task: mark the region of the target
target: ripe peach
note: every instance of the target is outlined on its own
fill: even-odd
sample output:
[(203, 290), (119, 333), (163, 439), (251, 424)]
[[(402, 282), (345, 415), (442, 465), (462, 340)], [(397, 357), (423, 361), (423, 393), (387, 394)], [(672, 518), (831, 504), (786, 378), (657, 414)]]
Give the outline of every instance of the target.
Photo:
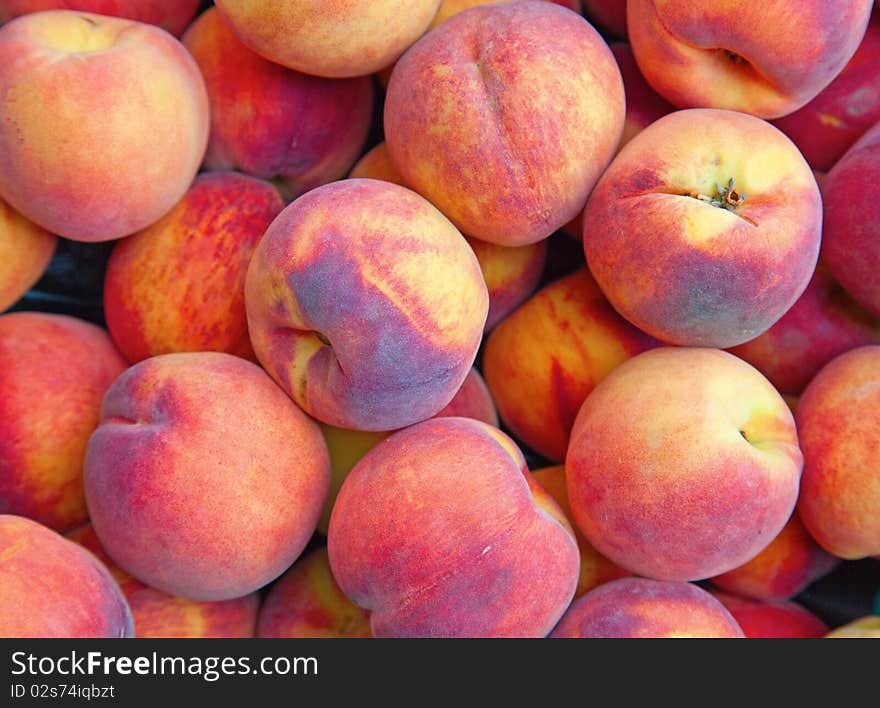
[(4, 311), (20, 299), (40, 278), (48, 266), (56, 248), (57, 238), (52, 234), (26, 219), (0, 199), (0, 312)]
[(17, 312), (0, 316), (0, 513), (26, 516), (63, 533), (87, 520), (82, 478), (82, 468), (88, 440), (99, 421), (99, 413), (104, 393), (127, 366), (104, 330), (88, 322), (68, 316), (33, 312)]
[(201, 0), (0, 0), (0, 25), (22, 15), (47, 10), (71, 10), (119, 17), (159, 26), (176, 36), (181, 35), (195, 15)]
[(242, 41), (254, 51), (270, 61), (308, 74), (338, 78), (368, 75), (392, 63), (427, 29), (442, 0), (350, 0), (340, 3), (323, 0), (289, 0), (283, 3), (271, 0), (216, 0), (215, 4)]
[(587, 397), (574, 424), (565, 464), (569, 499), (574, 519), (588, 541), (603, 555), (633, 573), (662, 580), (699, 580), (722, 574), (751, 560), (779, 534), (794, 509), (803, 462), (792, 413), (773, 386), (750, 365), (721, 350), (665, 347), (642, 353), (617, 367)]
[(832, 630), (825, 635), (825, 638), (880, 638), (880, 616), (872, 615), (867, 615), (856, 619), (846, 624)]
[(255, 246), (284, 205), (276, 189), (269, 183), (232, 172), (200, 174), (178, 204), (158, 222), (116, 244), (107, 266), (103, 294), (106, 320), (111, 336), (130, 364), (160, 354), (176, 352), (219, 351), (254, 359), (248, 334), (244, 300), (244, 283), (248, 265)]
[(319, 429), (254, 363), (226, 354), (205, 352), (162, 355), (145, 360), (128, 369), (108, 391), (101, 411), (101, 423), (88, 442), (84, 477), (86, 498), (93, 526), (104, 550), (123, 570), (158, 590), (196, 600), (222, 600), (245, 596), (276, 578), (294, 562), (311, 538), (329, 488), (329, 459)]
[(66, 11), (49, 11), (22, 16), (0, 28), (0, 80), (5, 96), (0, 106), (0, 196), (26, 217), (53, 233), (78, 241), (106, 241), (128, 235), (158, 220), (182, 197), (200, 166), (208, 139), (209, 108), (204, 83), (195, 61), (175, 38), (155, 26), (107, 16)]
[(796, 413), (797, 425), (804, 457), (804, 467), (798, 510), (803, 523), (816, 541), (830, 553), (846, 559), (856, 559), (868, 556), (880, 556), (880, 475), (877, 452), (880, 445), (880, 346), (865, 346), (850, 351), (836, 358), (824, 367), (807, 387), (800, 399)]
[(133, 636), (132, 616), (122, 592), (107, 569), (90, 553), (37, 522), (18, 516), (0, 514), (0, 600), (0, 638), (120, 638)]
[(873, 4), (872, 0), (827, 0), (793, 5), (789, 0), (732, 0), (710, 3), (699, 0), (629, 0), (627, 7), (628, 33), (638, 63), (649, 83), (673, 104), (683, 108), (700, 107), (730, 109), (766, 118), (778, 118), (799, 109), (820, 93), (844, 68), (857, 49), (866, 29)]
[(275, 181), (288, 201), (314, 187), (342, 177), (362, 151), (372, 117), (373, 88), (368, 77), (337, 80), (320, 78), (290, 70), (266, 60), (243, 45), (216, 8), (210, 8), (195, 21), (181, 41), (194, 57), (205, 79), (210, 105), (211, 129), (204, 165), (210, 170), (237, 169), (253, 176)]
[(605, 376), (625, 360), (657, 344), (618, 315), (604, 297), (586, 268), (581, 269), (546, 286), (496, 327), (486, 340), (482, 361), (486, 381), (502, 421), (515, 437), (530, 448), (553, 461), (564, 461), (572, 425), (584, 399)]
[(758, 118), (731, 111), (693, 109), (669, 114), (651, 124), (628, 143), (609, 166), (591, 195), (584, 214), (584, 247), (588, 265), (602, 290), (619, 313), (645, 332), (672, 344), (728, 348), (757, 337), (782, 317), (806, 288), (818, 258), (822, 221), (822, 204), (816, 180), (797, 148), (777, 129)]
[(421, 637), (546, 636), (572, 600), (578, 577), (578, 550), (572, 533), (559, 508), (529, 475), (520, 450), (502, 431), (477, 421), (461, 418), (439, 418), (414, 425), (393, 435), (366, 455), (355, 467), (343, 485), (331, 517), (327, 544), (332, 572), (344, 593), (360, 606), (371, 611), (371, 629), (376, 636)]
[(391, 430), (428, 418), (448, 404), (460, 387), (476, 357), (488, 308), (488, 294), (475, 256), (455, 227), (425, 199), (403, 187), (375, 179), (348, 179), (319, 187), (294, 201), (275, 219), (256, 249), (248, 271), (245, 294), (250, 337), (258, 359), (274, 379), (310, 415), (330, 425), (365, 430)]
[(263, 638), (318, 638), (349, 637), (364, 638), (371, 637), (369, 613), (356, 605), (342, 592), (332, 575), (326, 547), (322, 547), (297, 561), (269, 590), (260, 612), (256, 636)]
[(714, 591), (712, 595), (725, 606), (741, 628), (747, 638), (820, 638), (829, 631), (828, 626), (818, 617), (796, 602), (787, 601), (765, 602), (752, 600)]
[(624, 128), (618, 150), (649, 125), (663, 116), (675, 111), (675, 107), (654, 91), (641, 74), (629, 44), (621, 42), (611, 43), (610, 47), (621, 72), (626, 98), (626, 108)]
[(605, 584), (582, 596), (573, 603), (552, 633), (552, 638), (743, 638), (743, 632), (735, 620), (724, 606), (708, 592), (693, 584), (682, 582), (667, 582), (643, 578), (623, 578)]
[(499, 245), (516, 246), (543, 240), (575, 216), (612, 156), (622, 133), (625, 108), (623, 85), (614, 57), (600, 35), (577, 14), (548, 2), (509, 2), (472, 7), (444, 22), (410, 48), (396, 66), (389, 83), (384, 110), (384, 130), (391, 157), (407, 184), (430, 200), (465, 233)]

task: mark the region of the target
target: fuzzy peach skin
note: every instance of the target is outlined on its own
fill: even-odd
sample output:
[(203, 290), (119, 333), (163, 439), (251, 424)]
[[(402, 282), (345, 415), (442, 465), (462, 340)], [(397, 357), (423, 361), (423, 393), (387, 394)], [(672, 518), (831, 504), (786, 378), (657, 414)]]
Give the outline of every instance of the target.
[(82, 479), (83, 462), (89, 437), (98, 424), (103, 394), (127, 366), (104, 329), (69, 316), (32, 312), (17, 312), (0, 316), (0, 513), (25, 516), (61, 532), (83, 523), (87, 518)]
[(344, 594), (371, 613), (371, 631), (378, 637), (540, 637), (549, 633), (573, 597), (578, 578), (579, 555), (574, 536), (560, 509), (529, 475), (522, 454), (510, 438), (496, 428), (466, 418), (440, 418), (414, 425), (393, 435), (373, 449), (356, 466), (343, 484), (331, 517), (327, 546), (332, 572)]
[(623, 84), (614, 58), (601, 36), (581, 16), (549, 2), (511, 2), (475, 7), (453, 16), (412, 46), (396, 66), (388, 86), (384, 110), (384, 132), (392, 160), (407, 184), (430, 200), (465, 233), (499, 245), (518, 246), (543, 240), (575, 216), (612, 156), (622, 133), (625, 108)]
[(735, 620), (724, 606), (708, 592), (693, 584), (682, 582), (667, 582), (643, 578), (623, 578), (606, 583), (576, 600), (567, 611), (551, 635), (552, 638), (743, 638), (743, 632)]
[(26, 219), (0, 199), (0, 313), (18, 301), (40, 278), (47, 268), (56, 248), (57, 237)]
[(37, 522), (15, 515), (0, 514), (0, 638), (118, 638), (135, 636), (130, 609), (118, 585), (104, 565), (89, 552)]
[(248, 270), (245, 294), (250, 335), (258, 360), (282, 388), (310, 415), (332, 426), (366, 430), (392, 430), (431, 417), (451, 401), (476, 358), (488, 309), (488, 294), (476, 258), (461, 235), (439, 211), (413, 191), (391, 183), (369, 179), (347, 179), (319, 187), (296, 200), (276, 218), (257, 247)]
[(880, 441), (880, 346), (865, 346), (850, 351), (836, 358), (820, 371), (801, 396), (796, 413), (797, 425), (804, 457), (804, 467), (798, 511), (805, 526), (816, 541), (829, 552), (844, 559), (857, 559), (869, 556), (880, 557), (880, 463), (877, 452)]
[(317, 425), (292, 403), (258, 366), (230, 354), (204, 352), (160, 355), (130, 367), (108, 390), (101, 410), (101, 423), (89, 441), (84, 472), (85, 492), (91, 520), (103, 548), (115, 563), (140, 581), (166, 593), (196, 600), (226, 600), (247, 595), (279, 576), (295, 561), (311, 538), (329, 489), (329, 458)]
[[(395, 431), (364, 431), (341, 428), (321, 423), (320, 427), (329, 451), (331, 470), (331, 481), (330, 492), (317, 528), (323, 535), (327, 534), (331, 512), (340, 488), (352, 468), (365, 454)], [(472, 367), (462, 385), (449, 404), (432, 417), (464, 417), (482, 421), (496, 427), (500, 424), (490, 393), (482, 377), (476, 369)]]
[[(543, 241), (516, 247), (502, 246), (465, 235), (467, 241), (477, 258), (489, 293), (489, 309), (485, 326), (486, 332), (493, 328), (533, 293), (539, 282), (546, 262), (547, 244)], [(405, 181), (391, 161), (386, 142), (382, 142), (366, 153), (355, 165), (349, 175), (353, 178), (370, 178), (382, 180), (405, 186)]]
[(252, 593), (236, 599), (213, 602), (200, 602), (172, 596), (143, 584), (117, 566), (104, 551), (91, 524), (85, 524), (68, 533), (66, 537), (91, 552), (105, 565), (120, 587), (130, 607), (134, 623), (135, 633), (138, 638), (249, 638), (254, 636), (260, 602), (259, 593)]
[(788, 600), (799, 594), (812, 583), (831, 572), (841, 560), (826, 552), (816, 543), (795, 512), (774, 540), (754, 558), (743, 565), (711, 579), (713, 584), (726, 592), (766, 601), (777, 601)]
[(195, 59), (205, 79), (211, 110), (211, 131), (204, 165), (211, 170), (237, 169), (253, 176), (276, 181), (288, 201), (316, 186), (343, 177), (361, 153), (372, 119), (373, 88), (369, 78), (327, 79), (306, 75), (267, 61), (241, 43), (216, 8), (212, 7), (200, 16), (187, 31), (182, 41)]
[(244, 44), (268, 60), (301, 72), (318, 76), (336, 78), (363, 76), (377, 71), (391, 64), (426, 31), (442, 0), (344, 0), (337, 2), (322, 0), (216, 0), (215, 4)]
[(757, 370), (730, 354), (714, 349), (662, 347), (641, 354), (618, 366), (588, 396), (575, 420), (565, 464), (568, 494), (574, 520), (589, 542), (603, 555), (633, 573), (662, 580), (702, 580), (731, 570), (754, 558), (781, 532), (795, 507), (803, 461), (793, 417), (785, 401)]
[(880, 616), (872, 615), (867, 615), (832, 630), (826, 634), (824, 638), (876, 638), (880, 639)]
[(195, 61), (175, 38), (155, 26), (107, 16), (64, 11), (49, 11), (20, 17), (0, 28), (0, 196), (26, 217), (53, 233), (78, 241), (106, 241), (126, 236), (158, 220), (182, 197), (199, 168), (208, 142), (209, 110), (205, 86)]
[(342, 592), (332, 575), (326, 547), (321, 547), (300, 559), (271, 587), (262, 606), (258, 621), (257, 638), (371, 638), (369, 613), (356, 605)]
[(823, 183), (824, 221), (822, 254), (833, 275), (854, 299), (873, 315), (880, 317), (880, 207), (873, 197), (873, 185), (880, 177), (880, 122), (853, 145), (827, 175)]
[(650, 84), (673, 104), (683, 108), (700, 107), (721, 108), (745, 112), (767, 119), (782, 117), (802, 107), (820, 93), (844, 68), (856, 51), (865, 33), (873, 4), (873, 0), (827, 0), (793, 3), (788, 0), (720, 0), (709, 3), (699, 0), (627, 0), (628, 35), (640, 68)]
[(119, 17), (159, 26), (176, 36), (182, 34), (195, 15), (201, 0), (0, 0), (0, 25), (20, 15), (47, 10), (70, 10)]
[(244, 283), (249, 262), (258, 241), (284, 206), (281, 196), (270, 183), (233, 172), (217, 172), (200, 174), (178, 204), (158, 222), (116, 244), (107, 265), (103, 294), (104, 310), (109, 331), (119, 349), (131, 364), (151, 356), (176, 352), (218, 351), (254, 359), (248, 333), (244, 299)]
[[(575, 594), (576, 598), (605, 583), (632, 574), (613, 563), (596, 551), (587, 541), (579, 530), (573, 526), (576, 540), (580, 553), (580, 572), (578, 584)], [(569, 521), (573, 525), (572, 516), (567, 494), (565, 471), (564, 465), (556, 465), (535, 470), (532, 475), (546, 492), (553, 498)]]
[[(735, 112), (709, 109), (692, 109), (665, 115), (637, 135), (622, 149), (592, 192), (584, 214), (584, 246), (587, 262), (597, 282), (617, 311), (642, 330), (671, 344), (728, 348), (757, 337), (779, 320), (805, 290), (818, 260), (822, 223), (822, 203), (816, 180), (797, 148), (780, 131), (761, 119)], [(733, 192), (725, 199), (718, 189), (727, 187), (733, 179)]]
[(773, 123), (792, 139), (814, 169), (828, 171), (864, 133), (880, 120), (880, 14), (874, 13), (857, 51), (842, 71), (819, 95), (798, 111), (777, 120)]
[(627, 38), (627, 0), (582, 0), (584, 16), (598, 27), (618, 38)]
[(880, 344), (880, 320), (865, 312), (833, 278), (821, 259), (809, 284), (804, 292), (791, 308), (765, 333), (750, 341), (730, 349), (731, 353), (749, 362), (765, 375), (781, 393), (799, 395), (820, 369), (838, 355), (856, 347), (869, 344)]
[(549, 459), (560, 462), (564, 460), (572, 425), (585, 398), (602, 379), (621, 363), (657, 344), (656, 340), (642, 333), (619, 316), (608, 303), (586, 268), (581, 269), (546, 286), (498, 325), (487, 338), (482, 359), (483, 373), (501, 419), (517, 440)]
[(623, 42), (616, 42), (609, 45), (621, 72), (626, 98), (626, 108), (624, 128), (618, 150), (649, 125), (663, 116), (675, 111), (675, 107), (654, 91), (641, 74), (630, 45)]
[(818, 617), (798, 603), (789, 601), (765, 602), (743, 598), (719, 592), (712, 592), (713, 596), (725, 606), (739, 625), (747, 638), (821, 638), (829, 631), (828, 626)]

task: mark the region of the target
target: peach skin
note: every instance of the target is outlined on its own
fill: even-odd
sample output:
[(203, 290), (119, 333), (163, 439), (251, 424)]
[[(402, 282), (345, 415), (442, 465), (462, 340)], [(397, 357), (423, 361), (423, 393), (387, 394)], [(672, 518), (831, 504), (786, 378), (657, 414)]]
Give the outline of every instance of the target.
[(372, 120), (373, 89), (369, 78), (325, 79), (296, 72), (266, 60), (242, 44), (217, 9), (212, 7), (202, 14), (187, 31), (181, 41), (195, 59), (205, 80), (210, 104), (211, 130), (204, 165), (209, 170), (237, 169), (255, 177), (275, 181), (287, 202), (314, 187), (343, 177), (361, 152)]
[(610, 47), (621, 72), (626, 98), (626, 108), (624, 128), (617, 152), (635, 136), (656, 120), (675, 111), (675, 107), (654, 91), (641, 74), (629, 43), (615, 42)]
[(108, 556), (126, 572), (157, 590), (194, 600), (226, 600), (247, 595), (278, 577), (295, 561), (311, 538), (329, 489), (329, 459), (318, 426), (293, 404), (257, 365), (229, 354), (204, 352), (160, 355), (143, 361), (128, 369), (108, 390), (101, 411), (101, 422), (89, 440), (84, 471), (85, 494), (93, 528)]
[(822, 251), (823, 257), (834, 277), (858, 303), (876, 317), (880, 317), (880, 207), (873, 195), (873, 184), (880, 176), (880, 122), (861, 137), (828, 173), (823, 183), (824, 221)]
[(614, 159), (591, 195), (584, 214), (584, 246), (587, 263), (600, 287), (617, 312), (642, 330), (670, 344), (728, 348), (757, 337), (779, 320), (805, 290), (818, 260), (822, 223), (822, 203), (816, 180), (797, 148), (782, 132), (763, 120), (734, 111), (691, 109), (663, 116), (633, 138)]
[(730, 352), (750, 363), (763, 373), (780, 392), (798, 396), (821, 368), (837, 356), (856, 347), (869, 344), (880, 344), (880, 320), (865, 312), (833, 278), (821, 259), (804, 293), (791, 308), (766, 332), (754, 339), (732, 348)]
[(880, 346), (874, 345), (854, 349), (836, 358), (824, 367), (807, 387), (800, 399), (796, 412), (797, 425), (804, 456), (804, 467), (798, 510), (803, 523), (816, 541), (829, 552), (844, 559), (857, 559), (869, 556), (880, 557), (880, 472), (877, 451), (880, 444)]
[(39, 279), (47, 268), (56, 249), (57, 237), (26, 219), (0, 199), (0, 314), (19, 300)]
[(201, 0), (0, 0), (0, 25), (20, 15), (47, 10), (69, 10), (113, 16), (159, 26), (176, 36), (180, 36), (196, 14)]
[(82, 477), (83, 462), (89, 437), (98, 424), (101, 404), (106, 391), (127, 366), (104, 329), (79, 319), (62, 315), (32, 312), (16, 312), (0, 316), (0, 513), (25, 516), (63, 533), (87, 520)]
[(249, 638), (254, 636), (260, 602), (258, 593), (252, 593), (239, 598), (214, 602), (200, 602), (172, 596), (143, 584), (114, 564), (103, 549), (91, 524), (86, 524), (68, 533), (66, 537), (94, 554), (107, 568), (120, 587), (131, 609), (135, 633), (138, 638)]
[(643, 578), (624, 578), (606, 583), (577, 599), (568, 610), (552, 633), (551, 638), (743, 638), (743, 632), (728, 610), (708, 592), (693, 584), (682, 582), (667, 582)]
[(815, 581), (831, 572), (841, 560), (825, 551), (812, 538), (795, 512), (777, 537), (754, 558), (743, 565), (711, 579), (712, 583), (725, 592), (769, 602), (788, 600), (799, 594)]
[(328, 2), (324, 0), (291, 0), (281, 3), (276, 0), (216, 0), (215, 4), (245, 44), (269, 61), (309, 74), (326, 77), (341, 78), (368, 75), (391, 64), (424, 33), (437, 11), (441, 0), (346, 0), (342, 2)]
[(205, 153), (209, 127), (209, 107), (204, 83), (195, 61), (173, 36), (154, 26), (108, 16), (62, 10), (23, 15), (0, 28), (0, 83), (4, 94), (0, 106), (0, 196), (23, 215), (53, 233), (76, 241), (108, 241), (134, 233), (159, 219), (182, 197), (195, 175)]
[(818, 617), (796, 602), (786, 601), (765, 602), (742, 598), (714, 591), (712, 595), (725, 606), (739, 625), (747, 638), (819, 638), (825, 635), (829, 630), (828, 626)]
[(835, 628), (827, 633), (824, 638), (876, 638), (880, 639), (880, 616), (874, 615), (868, 615), (856, 619), (844, 625)]
[(793, 416), (783, 398), (757, 370), (730, 354), (714, 349), (664, 347), (642, 353), (617, 367), (587, 397), (574, 424), (565, 464), (568, 494), (574, 520), (588, 541), (603, 555), (633, 573), (661, 580), (696, 581), (719, 575), (752, 560), (781, 532), (795, 507), (803, 462)]
[[(534, 292), (541, 277), (546, 260), (547, 244), (543, 241), (523, 246), (513, 247), (502, 246), (464, 235), (477, 258), (489, 293), (489, 309), (485, 326), (486, 331), (491, 330)], [(386, 143), (382, 142), (366, 153), (351, 170), (349, 177), (354, 178), (372, 178), (407, 186), (391, 160)]]
[(254, 359), (248, 334), (244, 298), (244, 285), (247, 268), (255, 246), (284, 205), (276, 189), (270, 183), (233, 172), (217, 172), (200, 174), (178, 204), (158, 222), (116, 244), (107, 265), (103, 293), (105, 315), (109, 331), (119, 349), (131, 364), (159, 354), (179, 352), (218, 351)]
[(579, 15), (549, 2), (505, 2), (470, 8), (445, 21), (411, 47), (396, 65), (389, 82), (384, 109), (384, 130), (391, 157), (407, 184), (435, 204), (464, 233), (499, 245), (519, 246), (543, 240), (580, 212), (592, 187), (612, 157), (622, 133), (625, 109), (623, 85), (615, 59), (599, 34)]
[(607, 582), (632, 575), (632, 574), (616, 565), (596, 551), (583, 536), (574, 524), (568, 499), (564, 465), (557, 465), (536, 470), (531, 474), (558, 505), (573, 528), (580, 553), (580, 572), (578, 584), (575, 594), (576, 598)]
[(294, 201), (276, 218), (257, 247), (248, 270), (245, 295), (250, 336), (258, 360), (282, 388), (310, 415), (333, 426), (365, 430), (391, 430), (430, 418), (450, 402), (475, 361), (488, 309), (488, 293), (475, 256), (457, 229), (425, 199), (404, 187), (373, 179), (347, 179), (319, 187)]
[(656, 91), (681, 108), (718, 108), (739, 111), (768, 119), (781, 117), (797, 110), (814, 98), (842, 71), (857, 49), (866, 31), (873, 0), (811, 0), (794, 4), (787, 0), (721, 0), (709, 3), (699, 0), (627, 0), (628, 35), (641, 71)]
[(564, 461), (572, 425), (584, 399), (603, 378), (617, 366), (631, 357), (657, 345), (656, 341), (636, 329), (617, 314), (604, 297), (586, 268), (581, 269), (546, 286), (498, 325), (486, 340), (482, 361), (485, 378), (501, 419), (514, 437), (533, 450), (553, 461)]
[(371, 630), (376, 637), (540, 637), (549, 633), (572, 599), (577, 584), (579, 557), (574, 536), (560, 509), (529, 475), (524, 458), (514, 443), (497, 428), (466, 418), (439, 418), (411, 426), (380, 443), (357, 464), (343, 484), (330, 520), (328, 548), (331, 570), (343, 592), (359, 606), (371, 612)]
[(2, 638), (121, 638), (134, 636), (132, 617), (129, 607), (118, 585), (103, 564), (89, 552), (39, 523), (19, 516), (0, 514), (0, 634)]
[(332, 575), (326, 547), (322, 547), (301, 558), (269, 590), (260, 612), (256, 635), (261, 638), (371, 638), (369, 613), (356, 605), (342, 592)]

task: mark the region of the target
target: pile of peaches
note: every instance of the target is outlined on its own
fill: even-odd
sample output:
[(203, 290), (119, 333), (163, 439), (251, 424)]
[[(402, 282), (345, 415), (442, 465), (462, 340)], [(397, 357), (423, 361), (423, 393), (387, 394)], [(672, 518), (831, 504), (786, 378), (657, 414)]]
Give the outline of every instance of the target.
[[(769, 637), (880, 636), (880, 615), (832, 626), (795, 599), (839, 564), (880, 557), (880, 197), (880, 20), (870, 0), (346, 0), (0, 0), (0, 590), (0, 637)], [(21, 306), (62, 242), (112, 246), (103, 279), (100, 322)]]

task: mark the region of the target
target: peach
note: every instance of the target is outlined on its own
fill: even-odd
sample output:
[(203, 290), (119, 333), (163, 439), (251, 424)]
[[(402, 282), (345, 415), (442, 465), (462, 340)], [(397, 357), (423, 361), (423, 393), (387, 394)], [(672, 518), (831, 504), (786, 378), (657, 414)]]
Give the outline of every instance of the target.
[[(477, 258), (489, 293), (489, 309), (484, 329), (489, 331), (528, 298), (535, 289), (541, 277), (546, 259), (547, 245), (544, 241), (517, 247), (502, 246), (464, 235)], [(372, 178), (407, 186), (391, 160), (386, 143), (382, 142), (366, 153), (353, 168), (349, 176), (353, 178)]]
[(83, 491), (82, 468), (89, 437), (98, 424), (103, 394), (127, 366), (104, 330), (88, 322), (68, 316), (33, 312), (17, 312), (0, 316), (0, 513), (24, 516), (62, 532), (81, 524), (88, 518)]
[(182, 34), (195, 15), (200, 4), (200, 0), (0, 0), (0, 25), (20, 15), (47, 10), (71, 10), (119, 17), (159, 26), (176, 36)]
[(739, 625), (747, 638), (819, 638), (825, 635), (829, 630), (828, 626), (818, 617), (799, 604), (791, 601), (763, 602), (738, 597), (724, 593), (713, 592), (714, 597), (724, 605)]
[(407, 184), (431, 201), (465, 233), (499, 245), (518, 246), (543, 240), (575, 216), (582, 208), (591, 189), (613, 155), (622, 132), (625, 109), (623, 86), (616, 61), (601, 36), (579, 15), (549, 2), (511, 2), (478, 6), (462, 12), (442, 23), (410, 48), (396, 66), (388, 86), (384, 110), (384, 130), (391, 157)]
[(779, 130), (763, 120), (737, 112), (708, 109), (677, 111), (657, 120), (627, 143), (605, 172), (590, 197), (584, 216), (584, 246), (587, 263), (601, 289), (622, 316), (649, 334), (671, 344), (713, 347), (731, 347), (757, 337), (779, 320), (805, 290), (818, 260), (822, 221), (822, 203), (816, 180), (797, 148)]
[[(330, 492), (317, 529), (326, 536), (331, 512), (340, 488), (355, 464), (374, 447), (395, 431), (361, 431), (320, 424), (329, 453), (331, 468), (331, 479)], [(478, 371), (473, 367), (468, 373), (462, 385), (449, 404), (432, 417), (463, 417), (476, 419), (496, 427), (498, 426), (498, 417), (490, 393)]]
[(610, 47), (621, 72), (626, 98), (626, 108), (624, 128), (618, 151), (635, 136), (656, 120), (676, 110), (675, 107), (654, 91), (641, 74), (630, 45), (623, 42), (614, 42)]
[(280, 386), (310, 415), (332, 426), (367, 430), (388, 430), (406, 426), (434, 415), (451, 401), (476, 358), (488, 309), (488, 296), (477, 260), (458, 230), (430, 203), (404, 187), (373, 179), (347, 179), (319, 187), (295, 200), (276, 218), (258, 245), (248, 270), (245, 293), (250, 338), (259, 361)]
[(867, 615), (855, 619), (828, 632), (824, 638), (880, 638), (880, 616), (874, 615)]
[(799, 594), (815, 581), (831, 572), (841, 560), (824, 551), (814, 540), (795, 512), (782, 530), (758, 555), (743, 565), (711, 579), (713, 584), (726, 592), (766, 601), (779, 601), (791, 599)]
[(168, 33), (154, 26), (108, 16), (64, 11), (49, 11), (22, 16), (0, 28), (0, 81), (5, 99), (0, 103), (0, 196), (27, 218), (53, 233), (78, 241), (106, 241), (129, 235), (160, 219), (182, 197), (199, 168), (207, 145), (209, 122), (207, 93), (197, 65), (182, 45)]
[(101, 545), (91, 524), (85, 524), (67, 534), (67, 538), (88, 550), (103, 563), (119, 585), (130, 607), (134, 623), (135, 633), (138, 638), (249, 638), (254, 636), (259, 606), (259, 595), (255, 593), (229, 600), (213, 602), (199, 602), (172, 596), (143, 584), (114, 564)]
[(424, 33), (437, 11), (441, 0), (348, 0), (340, 3), (323, 0), (288, 0), (283, 3), (271, 0), (216, 0), (216, 5), (244, 44), (268, 60), (301, 72), (325, 77), (340, 78), (368, 75), (393, 63), (414, 42)]
[(554, 638), (743, 638), (743, 632), (735, 620), (724, 606), (708, 592), (690, 583), (661, 581), (644, 578), (623, 578), (604, 584), (576, 600), (567, 611), (550, 636)]
[(48, 266), (56, 248), (57, 238), (52, 234), (26, 219), (0, 199), (0, 313), (18, 301), (40, 278)]
[(228, 354), (205, 352), (158, 355), (129, 368), (108, 390), (101, 411), (101, 423), (89, 440), (84, 473), (85, 492), (92, 524), (103, 548), (118, 566), (142, 582), (164, 592), (196, 600), (226, 600), (247, 595), (282, 574), (295, 561), (310, 540), (329, 490), (329, 459), (319, 429), (255, 364)]
[[(573, 528), (580, 553), (580, 574), (575, 597), (579, 597), (589, 591), (605, 583), (631, 574), (613, 563), (595, 550), (576, 527)], [(566, 486), (565, 469), (563, 465), (556, 465), (535, 470), (532, 474), (539, 484), (555, 501), (571, 524), (573, 523)]]
[(350, 600), (341, 590), (332, 575), (326, 547), (322, 547), (301, 558), (269, 590), (260, 612), (256, 636), (263, 638), (332, 638), (336, 637), (365, 638), (371, 637), (369, 614)]
[(780, 392), (799, 395), (821, 368), (837, 356), (851, 349), (868, 344), (880, 344), (880, 320), (863, 311), (833, 278), (821, 259), (809, 284), (799, 299), (771, 328), (756, 338), (730, 349), (732, 353), (753, 365), (766, 376)]
[(757, 370), (730, 354), (714, 349), (662, 347), (640, 354), (614, 369), (587, 397), (575, 421), (565, 462), (568, 494), (574, 520), (588, 541), (603, 555), (631, 572), (660, 580), (702, 580), (731, 570), (754, 558), (782, 531), (795, 506), (803, 463), (793, 416), (783, 398)]
[(793, 4), (788, 0), (730, 0), (708, 3), (698, 0), (628, 0), (627, 13), (629, 38), (642, 73), (656, 91), (681, 108), (718, 108), (739, 111), (768, 119), (791, 114), (817, 96), (842, 71), (857, 49), (866, 31), (873, 0), (825, 0)]
[(656, 345), (656, 341), (635, 328), (618, 315), (603, 296), (586, 268), (580, 268), (575, 272), (547, 285), (496, 327), (486, 340), (482, 362), (486, 381), (503, 423), (517, 439), (549, 460), (564, 461), (572, 425), (585, 398), (602, 379), (617, 366), (631, 357)]
[(116, 244), (107, 265), (103, 294), (105, 314), (109, 331), (119, 349), (131, 364), (155, 355), (177, 352), (218, 351), (254, 359), (248, 334), (244, 298), (244, 283), (248, 265), (256, 244), (285, 205), (276, 189), (269, 183), (233, 172), (200, 174), (178, 204), (158, 222)]
[(616, 37), (624, 39), (627, 35), (627, 0), (583, 0), (584, 16), (598, 27)]
[(331, 570), (344, 594), (371, 613), (371, 630), (377, 637), (541, 637), (549, 633), (573, 597), (578, 578), (579, 549), (559, 507), (529, 476), (522, 454), (510, 438), (494, 427), (466, 418), (440, 418), (420, 423), (396, 433), (371, 451), (355, 467), (343, 484), (330, 520), (328, 547)]
[(306, 75), (267, 61), (241, 43), (216, 8), (210, 8), (197, 19), (183, 37), (182, 42), (195, 59), (204, 77), (210, 104), (211, 129), (204, 165), (211, 170), (237, 169), (253, 176), (275, 181), (288, 201), (317, 186), (342, 177), (361, 153), (372, 119), (373, 88), (369, 78), (327, 79)]
[(828, 171), (865, 132), (880, 120), (880, 15), (875, 13), (857, 50), (840, 74), (817, 96), (802, 108), (773, 122), (776, 126), (788, 135), (799, 148), (813, 169)]
[(824, 221), (822, 254), (833, 275), (853, 298), (873, 315), (880, 317), (880, 208), (873, 196), (873, 185), (880, 177), (880, 122), (853, 145), (827, 175), (823, 185), (824, 209)]
[(90, 553), (37, 522), (19, 516), (0, 514), (0, 638), (113, 638), (132, 637), (134, 632), (131, 613), (122, 592), (107, 569)]
[(807, 387), (800, 399), (796, 413), (797, 425), (804, 457), (804, 467), (798, 509), (802, 521), (815, 540), (830, 553), (845, 559), (857, 559), (868, 556), (880, 557), (880, 472), (877, 452), (880, 445), (880, 345), (859, 347), (839, 356), (824, 367)]

